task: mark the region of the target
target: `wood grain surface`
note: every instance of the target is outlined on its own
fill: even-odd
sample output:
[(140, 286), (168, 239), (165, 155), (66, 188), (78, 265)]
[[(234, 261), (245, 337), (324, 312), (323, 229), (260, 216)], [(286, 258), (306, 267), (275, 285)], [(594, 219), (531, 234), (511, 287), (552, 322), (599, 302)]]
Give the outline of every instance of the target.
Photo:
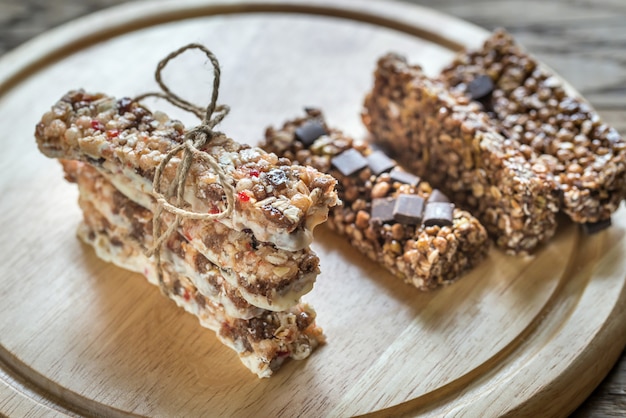
[[(366, 344), (367, 333), (341, 339), (352, 330), (323, 314), (342, 302), (320, 281), (311, 298), (320, 313), (320, 320), (335, 342), (313, 356), (345, 372), (336, 375), (310, 361), (288, 365), (279, 378), (268, 383), (226, 387), (231, 369), (240, 381), (251, 382), (225, 349), (223, 369), (178, 368), (220, 348), (209, 333), (199, 333), (194, 318), (177, 312), (173, 305), (136, 277), (100, 262), (75, 240), (73, 230), (78, 213), (70, 187), (62, 182), (53, 164), (27, 153), (27, 160), (2, 158), (1, 173), (17, 173), (2, 183), (3, 193), (39, 209), (49, 240), (27, 235), (12, 221), (24, 216), (22, 205), (4, 206), (2, 247), (6, 249), (12, 232), (26, 242), (3, 265), (6, 277), (16, 280), (16, 271), (29, 273), (21, 289), (4, 285), (0, 315), (11, 320), (11, 325), (0, 324), (1, 343), (14, 343), (15, 354), (29, 353), (31, 367), (10, 375), (0, 370), (0, 378), (13, 384), (0, 387), (0, 410), (15, 416), (50, 414), (50, 407), (87, 396), (134, 413), (175, 415), (182, 407), (198, 413), (205, 403), (179, 405), (156, 380), (164, 374), (182, 385), (191, 380), (205, 383), (195, 388), (197, 395), (211, 390), (219, 382), (236, 406), (220, 411), (232, 415), (254, 411), (281, 413), (268, 403), (242, 406), (246, 399), (260, 399), (261, 394), (294, 382), (306, 387), (316, 382), (306, 381), (307, 370), (318, 370), (314, 377), (335, 390), (319, 403), (306, 402), (306, 394), (298, 394), (305, 416), (317, 411), (339, 416), (393, 407), (387, 411), (395, 415), (444, 411), (452, 413), (462, 404), (469, 411), (497, 414), (500, 406), (489, 394), (534, 398), (532, 404), (520, 404), (514, 414), (529, 413), (538, 400), (526, 391), (539, 390), (509, 381), (513, 369), (533, 376), (533, 366), (576, 363), (567, 347), (592, 336), (585, 334), (585, 323), (578, 330), (562, 325), (590, 314), (611, 317), (611, 298), (606, 295), (608, 283), (623, 284), (624, 213), (611, 233), (580, 241), (575, 229), (563, 227), (556, 241), (534, 260), (511, 259), (492, 251), (491, 260), (456, 285), (428, 297), (411, 292), (334, 240), (330, 233), (321, 230), (316, 247), (326, 268), (341, 270), (347, 261), (357, 269), (344, 272), (361, 291), (352, 304), (381, 306), (391, 326), (380, 335), (389, 338)], [(503, 25), (543, 61), (556, 70), (587, 97), (604, 118), (626, 134), (624, 21), (626, 6), (622, 1), (577, 2), (432, 0), (418, 2), (489, 28)], [(8, 103), (37, 103), (39, 113), (55, 99), (55, 84), (88, 83), (98, 74), (97, 88), (110, 87), (115, 95), (150, 87), (150, 79), (140, 77), (152, 64), (138, 67), (121, 83), (115, 79), (115, 59), (110, 46), (103, 45), (46, 68), (49, 77), (20, 80), (21, 86), (0, 99), (0, 113)], [(253, 70), (226, 51), (217, 51), (226, 67), (243, 69), (225, 86), (224, 99), (237, 108), (223, 128), (236, 137), (254, 140), (265, 125), (293, 116), (304, 100), (324, 101), (324, 89), (305, 98), (297, 95), (259, 110), (256, 100), (263, 92), (262, 88), (239, 94), (251, 77), (266, 77), (275, 69), (259, 56), (250, 57), (257, 67)], [(36, 2), (8, 1), (0, 3), (1, 45), (6, 50), (59, 23), (102, 6), (96, 2)], [(363, 68), (390, 43), (408, 50), (413, 61), (428, 59), (431, 72), (450, 55), (445, 49), (394, 34), (379, 35), (357, 27), (360, 41), (337, 53), (338, 58), (359, 47), (366, 51), (355, 64)], [(561, 415), (569, 409), (553, 399), (567, 398), (571, 405), (579, 404), (610, 366), (599, 360), (599, 370), (561, 370), (553, 391), (544, 387), (540, 399), (547, 415)], [(574, 414), (578, 416), (622, 416), (626, 411), (626, 361), (623, 356), (594, 394)], [(345, 88), (348, 102), (327, 101), (331, 121), (357, 134), (362, 133), (354, 111), (360, 100), (359, 90), (371, 75), (366, 71), (351, 84), (339, 80), (329, 89)], [(182, 33), (193, 37), (207, 23), (197, 19), (194, 25), (160, 31), (159, 42), (179, 46)], [(32, 136), (32, 117), (19, 110), (10, 114), (23, 127), (8, 134), (5, 112), (1, 115), (3, 141), (9, 135)], [(252, 21), (231, 37), (235, 50), (241, 51), (259, 34)], [(36, 389), (20, 376), (35, 377), (32, 370), (45, 370), (63, 384)], [(165, 347), (159, 358), (168, 362), (157, 369), (142, 361), (144, 345)], [(344, 37), (356, 30), (332, 23), (297, 21), (316, 30), (325, 29)], [(533, 361), (542, 350), (533, 346), (533, 341), (551, 341), (558, 345), (546, 353), (559, 358), (554, 363)], [(104, 54), (111, 63), (88, 74), (75, 69), (86, 68), (95, 54)], [(304, 66), (315, 67), (327, 52), (313, 44)], [(584, 352), (577, 364), (593, 365), (593, 356), (616, 357), (608, 344), (605, 353)], [(623, 345), (624, 323), (606, 323), (615, 329), (596, 331), (615, 335), (616, 346)], [(474, 320), (464, 332), (440, 333), (444, 327), (465, 322), (470, 311)], [(144, 399), (123, 391), (129, 384), (149, 388), (152, 398)], [(270, 40), (294, 23), (292, 15), (264, 34)], [(222, 36), (229, 23), (222, 21), (201, 36)], [(406, 366), (417, 360), (449, 367), (418, 367), (406, 374)], [(56, 298), (48, 298), (36, 288), (43, 276)], [(366, 368), (352, 367), (353, 357), (377, 360)], [(134, 51), (148, 63), (157, 59), (158, 51)], [(348, 63), (339, 61), (321, 69), (334, 75)], [(461, 349), (468, 360), (460, 364), (446, 360)], [(368, 395), (382, 387), (399, 389), (376, 398)], [(100, 369), (123, 363), (127, 369), (107, 374)], [(29, 192), (15, 186), (22, 180), (37, 182)], [(17, 141), (8, 145), (5, 155), (27, 146)], [(572, 381), (581, 395), (561, 393)], [(117, 41), (124, 48), (137, 45), (138, 38)], [(56, 262), (34, 263), (30, 260), (35, 249), (42, 259)], [(84, 311), (71, 308), (86, 299), (91, 303)], [(426, 328), (430, 338), (417, 348), (413, 342), (423, 337)], [(466, 403), (480, 395), (483, 402), (471, 408)], [(116, 387), (114, 391), (99, 394), (98, 387)], [(246, 127), (240, 122), (249, 114), (255, 115)], [(380, 318), (381, 311), (371, 312), (370, 322)], [(33, 334), (33, 318), (38, 319), (38, 333)], [(52, 364), (50, 352), (62, 351)], [(86, 314), (94, 327), (83, 327)], [(104, 381), (92, 381), (93, 373), (103, 376)], [(163, 327), (176, 331), (166, 335), (159, 331)], [(15, 317), (14, 312), (27, 312), (31, 316)], [(59, 328), (59, 321), (78, 328)], [(16, 294), (36, 296), (19, 300)], [(509, 319), (490, 323), (494, 317)], [(352, 342), (365, 342), (354, 349)], [(85, 270), (91, 275), (85, 284)]]

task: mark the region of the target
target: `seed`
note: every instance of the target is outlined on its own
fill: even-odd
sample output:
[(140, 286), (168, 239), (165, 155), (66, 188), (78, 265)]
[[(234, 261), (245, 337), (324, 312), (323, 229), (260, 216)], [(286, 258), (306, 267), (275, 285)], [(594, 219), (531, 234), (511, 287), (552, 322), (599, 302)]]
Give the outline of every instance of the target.
[(389, 191), (390, 187), (389, 183), (385, 182), (380, 182), (382, 183), (377, 183), (372, 189), (371, 194), (372, 198), (381, 198), (387, 195), (388, 191)]
[(442, 254), (446, 252), (448, 244), (446, 239), (442, 237), (439, 236), (434, 239), (433, 243), (436, 249)]
[(479, 183), (474, 183), (472, 186), (472, 191), (474, 196), (478, 198), (482, 197), (484, 193), (484, 189), (483, 186)]
[(354, 201), (358, 196), (358, 188), (355, 186), (350, 186), (352, 187), (348, 187), (344, 194), (344, 197), (346, 201)]
[(291, 200), (293, 205), (295, 206), (303, 212), (301, 213), (307, 213), (311, 204), (311, 203), (310, 199), (306, 196), (300, 193), (297, 193), (297, 194), (293, 196)]
[(367, 212), (363, 210), (358, 210), (356, 217), (356, 221), (355, 223), (358, 229), (365, 229), (367, 228), (369, 224), (370, 216)]
[(582, 166), (576, 163), (575, 163), (568, 165), (567, 171), (571, 173), (577, 173), (579, 174), (583, 172), (583, 170)]
[(394, 240), (401, 240), (404, 236), (404, 229), (402, 225), (400, 224), (394, 224), (391, 228), (391, 234)]

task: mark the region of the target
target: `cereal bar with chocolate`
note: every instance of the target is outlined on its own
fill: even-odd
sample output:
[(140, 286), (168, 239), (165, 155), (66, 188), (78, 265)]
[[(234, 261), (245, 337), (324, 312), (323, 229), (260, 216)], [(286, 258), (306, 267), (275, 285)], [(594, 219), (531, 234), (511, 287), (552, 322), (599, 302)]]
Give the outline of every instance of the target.
[[(223, 306), (199, 291), (190, 278), (177, 270), (174, 263), (162, 263), (164, 290), (176, 304), (197, 317), (201, 325), (214, 331), (221, 342), (235, 351), (244, 365), (260, 377), (270, 377), (286, 359), (303, 360), (320, 344), (324, 342), (322, 331), (315, 323), (316, 312), (306, 303), (299, 303), (284, 311), (276, 312), (260, 310), (254, 317), (244, 318), (232, 317)], [(159, 285), (153, 260), (146, 257), (142, 248), (132, 239), (114, 227), (101, 228), (98, 222), (90, 224), (97, 216), (87, 216), (80, 226), (78, 232), (80, 238), (94, 247), (99, 257), (126, 269), (144, 274), (151, 284)]]
[(554, 178), (561, 193), (561, 208), (574, 222), (610, 225), (611, 215), (626, 196), (626, 142), (615, 129), (603, 123), (591, 106), (581, 98), (571, 94), (559, 79), (530, 55), (505, 30), (496, 30), (480, 49), (461, 52), (449, 66), (442, 71), (440, 78), (445, 84), (479, 104), (489, 117), (491, 123), (501, 130), (506, 138), (519, 144), (521, 150), (534, 160), (538, 158), (547, 165)]
[[(275, 311), (284, 310), (297, 303), (300, 297), (311, 290), (319, 273), (319, 259), (310, 248), (292, 252), (279, 249), (270, 244), (257, 241), (250, 231), (235, 231), (218, 222), (189, 219), (182, 219), (178, 232), (183, 236), (190, 251), (199, 254), (191, 260), (200, 263), (209, 262), (220, 267), (221, 273), (227, 280), (231, 287), (238, 289), (237, 294), (252, 305)], [(77, 161), (62, 161), (67, 178), (76, 182), (79, 188), (81, 199), (92, 202), (111, 224), (130, 223), (130, 235), (146, 240), (146, 249), (152, 245), (152, 221), (154, 208), (149, 209), (135, 203), (118, 190), (102, 175), (94, 168), (88, 164)], [(173, 221), (174, 216), (166, 212), (161, 215), (166, 225)], [(196, 287), (202, 288), (202, 284), (195, 282)]]
[(429, 183), (403, 170), (381, 151), (370, 148), (366, 143), (357, 141), (326, 125), (319, 110), (308, 109), (306, 116), (286, 123), (279, 129), (267, 128), (263, 148), (303, 165), (310, 165), (337, 178), (339, 195), (344, 204), (331, 210), (328, 223), (331, 228), (348, 237), (351, 244), (373, 260), (380, 263), (395, 275), (422, 290), (430, 290), (453, 281), (483, 258), (488, 247), (487, 233), (481, 224), (467, 212), (454, 206), (440, 190), (433, 189)]
[(378, 61), (373, 90), (366, 96), (362, 119), (376, 142), (385, 148), (405, 167), (416, 174), (427, 178), (433, 186), (442, 189), (452, 200), (478, 216), (498, 245), (511, 253), (528, 253), (554, 235), (559, 202), (555, 184), (549, 169), (542, 161), (530, 158), (534, 151), (503, 136), (477, 102), (469, 101), (465, 95), (450, 91), (442, 82), (428, 78), (419, 66), (409, 65), (403, 56), (388, 54)]
[[(91, 94), (80, 90), (69, 92), (47, 112), (37, 126), (35, 134), (40, 151), (49, 157), (84, 161), (94, 166), (127, 196), (145, 207), (149, 207), (155, 171), (168, 152), (183, 142), (185, 130), (181, 122), (170, 119), (161, 112), (151, 113), (138, 103), (129, 99), (120, 100), (101, 94)], [(328, 209), (338, 203), (334, 179), (309, 168), (295, 165), (257, 148), (239, 144), (221, 133), (215, 133), (202, 150), (214, 158), (231, 179), (236, 194), (234, 210), (230, 216), (219, 220), (227, 226), (238, 231), (251, 230), (257, 240), (274, 244), (278, 248), (295, 251), (305, 248), (312, 242), (312, 228), (326, 220)], [(183, 197), (189, 211), (201, 213), (219, 213), (225, 210), (225, 194), (217, 175), (204, 159), (195, 158), (190, 168)], [(180, 159), (180, 154), (165, 166), (162, 177), (162, 190), (167, 190), (176, 178)]]

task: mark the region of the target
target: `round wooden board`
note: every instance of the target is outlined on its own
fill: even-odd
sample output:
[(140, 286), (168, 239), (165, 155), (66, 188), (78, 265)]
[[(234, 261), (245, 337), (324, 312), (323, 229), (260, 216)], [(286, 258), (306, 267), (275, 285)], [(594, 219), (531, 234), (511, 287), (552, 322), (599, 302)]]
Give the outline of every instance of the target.
[[(233, 107), (220, 129), (241, 142), (257, 143), (267, 126), (301, 114), (304, 105), (324, 108), (330, 123), (360, 138), (366, 134), (359, 120), (360, 103), (371, 84), (376, 58), (389, 50), (399, 51), (434, 75), (462, 45), (477, 46), (487, 35), (482, 29), (433, 11), (400, 3), (376, 1), (223, 1), (180, 0), (129, 4), (75, 21), (29, 43), (0, 59), (0, 175), (0, 248), (4, 255), (0, 273), (0, 413), (9, 416), (71, 414), (118, 416), (266, 416), (433, 415), (488, 416), (514, 414), (565, 416), (577, 406), (606, 374), (626, 343), (625, 208), (616, 213), (613, 227), (589, 238), (563, 218), (556, 238), (532, 258), (510, 257), (493, 248), (486, 261), (453, 285), (427, 295), (403, 284), (323, 228), (317, 230), (314, 248), (321, 258), (322, 271), (314, 290), (304, 298), (314, 305), (329, 342), (305, 361), (288, 363), (271, 379), (259, 380), (241, 365), (236, 355), (140, 277), (103, 262), (74, 236), (80, 216), (75, 187), (63, 181), (60, 166), (38, 153), (32, 133), (39, 118), (65, 91), (78, 87), (128, 97), (156, 88), (152, 76), (156, 63), (169, 52), (189, 42), (202, 42), (218, 55), (222, 69), (220, 101)], [(199, 104), (208, 101), (211, 78), (209, 65), (195, 54), (185, 54), (166, 71), (167, 80), (182, 95)], [(192, 125), (198, 121), (160, 102), (152, 104)]]

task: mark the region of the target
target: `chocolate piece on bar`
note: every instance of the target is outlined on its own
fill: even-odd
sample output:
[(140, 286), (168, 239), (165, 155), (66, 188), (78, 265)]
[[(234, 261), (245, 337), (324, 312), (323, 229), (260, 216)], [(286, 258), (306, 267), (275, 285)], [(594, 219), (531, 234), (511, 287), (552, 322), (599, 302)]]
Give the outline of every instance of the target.
[(352, 148), (351, 148), (331, 159), (331, 164), (341, 172), (345, 176), (349, 176), (359, 171), (368, 166), (368, 162), (365, 157), (362, 156), (360, 152)]
[(437, 202), (450, 203), (450, 201), (446, 195), (438, 189), (433, 189), (429, 197), (428, 198), (428, 203)]
[(443, 202), (432, 202), (427, 204), (424, 211), (423, 224), (425, 226), (451, 226), (453, 218), (453, 210), (454, 206), (452, 204)]
[(398, 168), (394, 168), (390, 173), (392, 181), (395, 181), (406, 184), (416, 187), (420, 182), (421, 179), (417, 176), (402, 170)]
[(378, 175), (385, 172), (390, 170), (396, 166), (396, 162), (387, 156), (384, 152), (380, 151), (373, 151), (370, 155), (366, 157), (369, 166), (371, 170), (374, 175)]
[(396, 199), (393, 215), (396, 221), (403, 224), (413, 225), (417, 225), (421, 223), (425, 200), (421, 197), (416, 195), (402, 194)]
[(488, 75), (479, 75), (470, 82), (468, 86), (468, 93), (471, 99), (477, 101), (483, 106), (483, 110), (491, 114), (494, 110), (492, 96), (493, 91), (495, 88), (493, 81)]
[(267, 177), (270, 183), (274, 186), (276, 190), (281, 190), (287, 187), (289, 181), (286, 174), (283, 170), (277, 168), (273, 168), (267, 173)]
[(302, 143), (306, 147), (311, 146), (315, 140), (324, 135), (327, 135), (328, 133), (324, 125), (319, 119), (313, 119), (308, 121), (304, 124), (298, 127), (295, 131), (295, 135), (296, 139)]
[(611, 218), (593, 223), (585, 223), (581, 224), (582, 229), (584, 233), (588, 235), (592, 235), (610, 227), (612, 223)]
[(372, 208), (370, 220), (373, 222), (388, 223), (394, 221), (394, 208), (396, 203), (396, 199), (392, 198), (378, 198), (372, 200)]
[(467, 88), (468, 93), (472, 100), (479, 101), (481, 102), (485, 100), (489, 99), (495, 87), (493, 81), (490, 76), (486, 75), (479, 75), (470, 82)]

